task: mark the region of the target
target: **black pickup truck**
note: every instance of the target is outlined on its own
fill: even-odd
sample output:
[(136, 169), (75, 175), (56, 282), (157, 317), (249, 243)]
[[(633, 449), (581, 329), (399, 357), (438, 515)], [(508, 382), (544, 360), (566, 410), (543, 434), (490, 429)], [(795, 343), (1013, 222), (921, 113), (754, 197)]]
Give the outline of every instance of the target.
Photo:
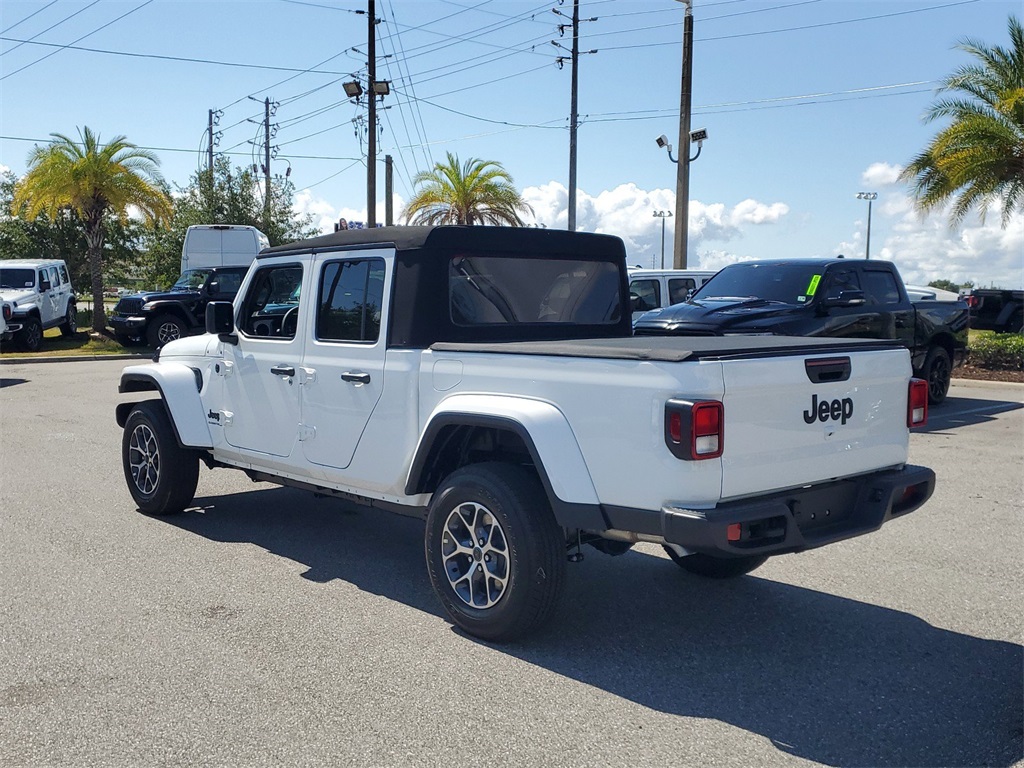
[(1024, 291), (1018, 290), (990, 289), (975, 289), (963, 296), (970, 309), (970, 327), (977, 330), (992, 330), (998, 332), (1020, 333), (1024, 328)]
[(928, 380), (930, 404), (942, 403), (948, 391), (952, 367), (962, 364), (966, 355), (968, 308), (966, 302), (927, 300), (911, 302), (896, 267), (890, 262), (847, 259), (806, 258), (744, 262), (725, 267), (682, 303), (645, 313), (635, 322), (635, 335), (782, 335), (888, 339), (899, 339), (910, 351), (914, 375)]
[(143, 293), (126, 296), (120, 299), (109, 318), (109, 322), (117, 339), (123, 343), (139, 340), (156, 349), (171, 341), (205, 331), (205, 308), (210, 301), (231, 301), (236, 294), (249, 266), (230, 266), (186, 270), (168, 291)]

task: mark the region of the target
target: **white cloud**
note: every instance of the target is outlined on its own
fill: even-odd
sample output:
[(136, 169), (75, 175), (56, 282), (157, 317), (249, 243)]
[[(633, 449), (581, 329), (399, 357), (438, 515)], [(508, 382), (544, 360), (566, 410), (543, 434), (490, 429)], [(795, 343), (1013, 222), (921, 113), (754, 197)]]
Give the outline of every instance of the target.
[[(346, 207), (336, 208), (331, 202), (316, 196), (308, 189), (302, 189), (295, 194), (293, 202), (293, 210), (300, 215), (311, 214), (313, 218), (313, 225), (319, 228), (322, 233), (330, 233), (340, 218), (344, 218), (348, 221), (364, 222), (366, 218), (366, 207), (358, 209)], [(404, 201), (399, 195), (393, 195), (393, 206), (396, 218), (404, 207)], [(377, 205), (378, 223), (383, 223), (384, 201), (380, 200)]]
[(877, 162), (870, 165), (863, 173), (861, 178), (863, 183), (869, 187), (885, 187), (894, 185), (898, 183), (900, 173), (904, 170), (900, 165), (893, 165), (883, 162)]
[(1, 163), (0, 164), (0, 175), (4, 174), (12, 170), (7, 166)]
[[(592, 196), (581, 190), (577, 191), (577, 230), (614, 234), (622, 238), (626, 246), (628, 263), (646, 266), (659, 266), (661, 259), (662, 219), (653, 215), (655, 210), (675, 211), (675, 192), (668, 189), (641, 190), (635, 183), (628, 183)], [(775, 224), (791, 210), (785, 203), (764, 204), (748, 198), (730, 209), (723, 203), (706, 204), (696, 200), (690, 202), (688, 211), (690, 261), (694, 267), (709, 268), (703, 263), (707, 257), (715, 261), (728, 257), (721, 251), (700, 252), (700, 246), (709, 241), (729, 241), (742, 237), (746, 227)], [(567, 224), (568, 191), (560, 182), (553, 181), (540, 186), (527, 187), (522, 191), (523, 197), (533, 207), (536, 222), (552, 228), (565, 228)], [(674, 218), (668, 217), (664, 219), (666, 260), (671, 262), (674, 237)]]

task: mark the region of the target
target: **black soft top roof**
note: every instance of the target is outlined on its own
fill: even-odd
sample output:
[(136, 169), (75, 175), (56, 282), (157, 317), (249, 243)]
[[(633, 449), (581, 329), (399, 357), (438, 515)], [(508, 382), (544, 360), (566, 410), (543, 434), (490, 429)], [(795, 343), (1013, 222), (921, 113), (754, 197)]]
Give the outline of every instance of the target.
[(521, 227), (470, 226), (408, 227), (394, 226), (369, 229), (345, 230), (264, 250), (258, 258), (317, 253), (328, 253), (394, 247), (396, 252), (390, 316), (388, 320), (388, 347), (425, 349), (435, 342), (500, 342), (569, 339), (583, 337), (622, 337), (631, 335), (631, 315), (623, 309), (614, 322), (586, 325), (555, 323), (471, 325), (457, 325), (451, 318), (449, 303), (449, 263), (454, 255), (468, 253), (541, 260), (581, 260), (613, 263), (619, 272), (620, 307), (629, 308), (624, 244), (620, 238), (608, 235)]
[(270, 257), (292, 252), (334, 250), (364, 246), (393, 246), (399, 251), (410, 251), (425, 248), (484, 248), (497, 251), (515, 251), (525, 248), (542, 252), (558, 252), (563, 254), (584, 253), (590, 256), (613, 256), (625, 253), (622, 241), (615, 236), (559, 230), (518, 227), (479, 226), (392, 226), (367, 229), (344, 230), (263, 250), (259, 257)]

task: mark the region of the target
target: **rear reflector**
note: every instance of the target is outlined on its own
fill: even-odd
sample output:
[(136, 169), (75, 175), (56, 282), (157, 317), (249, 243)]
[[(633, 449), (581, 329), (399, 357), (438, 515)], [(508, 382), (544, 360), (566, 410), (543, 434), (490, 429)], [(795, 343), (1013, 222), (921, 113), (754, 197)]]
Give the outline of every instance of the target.
[(717, 401), (701, 401), (695, 402), (672, 398), (666, 405), (665, 422), (665, 441), (672, 453), (678, 458), (686, 460), (700, 460), (721, 457), (724, 445), (724, 409), (722, 403)]
[(912, 378), (909, 384), (907, 414), (907, 424), (908, 428), (924, 426), (927, 422), (928, 398), (928, 382), (922, 379)]
[(742, 525), (739, 523), (729, 524), (727, 528), (727, 540), (731, 542), (740, 541), (742, 534)]

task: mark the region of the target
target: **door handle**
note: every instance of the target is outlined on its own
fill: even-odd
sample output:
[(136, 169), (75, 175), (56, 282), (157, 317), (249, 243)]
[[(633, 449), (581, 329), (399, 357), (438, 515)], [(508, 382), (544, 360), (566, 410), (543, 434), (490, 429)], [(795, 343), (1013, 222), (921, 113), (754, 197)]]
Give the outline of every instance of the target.
[(341, 374), (341, 379), (347, 382), (359, 384), (368, 384), (370, 381), (370, 374), (363, 372), (346, 372)]
[(287, 377), (293, 377), (295, 374), (295, 369), (293, 366), (283, 365), (277, 365), (270, 369), (271, 373), (278, 376)]

